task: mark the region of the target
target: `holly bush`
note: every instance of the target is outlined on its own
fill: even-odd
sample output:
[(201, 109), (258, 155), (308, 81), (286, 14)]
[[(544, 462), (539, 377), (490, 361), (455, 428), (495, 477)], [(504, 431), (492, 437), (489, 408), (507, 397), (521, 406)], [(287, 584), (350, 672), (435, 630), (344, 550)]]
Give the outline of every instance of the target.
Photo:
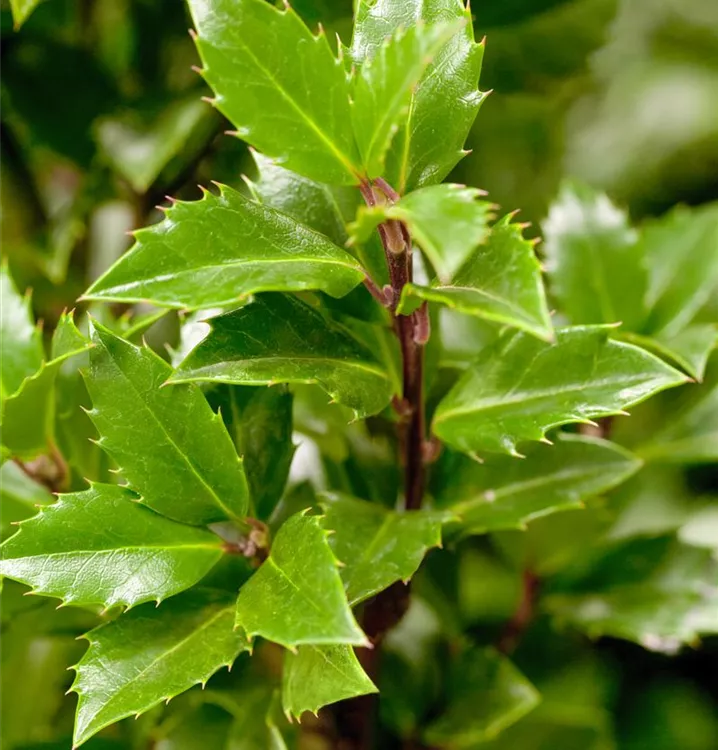
[[(667, 671), (690, 651), (716, 659), (710, 636), (718, 632), (718, 354), (718, 203), (677, 207), (656, 218), (631, 218), (602, 192), (573, 179), (560, 183), (539, 232), (480, 189), (452, 182), (486, 94), (478, 88), (485, 43), (476, 41), (470, 10), (459, 0), (358, 0), (348, 47), (315, 23), (322, 18), (346, 33), (345, 17), (329, 4), (274, 5), (263, 0), (187, 0), (200, 78), (184, 78), (188, 40), (179, 45), (172, 30), (185, 16), (179, 3), (158, 12), (147, 3), (86, 7), (52, 39), (53, 14), (71, 13), (71, 3), (37, 10), (37, 37), (10, 37), (15, 62), (5, 80), (4, 186), (21, 209), (4, 229), (11, 251), (2, 269), (2, 519), (4, 744), (14, 747), (231, 748), (616, 748), (713, 748), (718, 726), (701, 683), (683, 690), (682, 677), (643, 694), (637, 672), (656, 654)], [(694, 726), (689, 732), (636, 723), (631, 712), (675, 710), (674, 695)], [(56, 131), (41, 113), (55, 102), (74, 123)], [(76, 710), (72, 732), (63, 667), (72, 664)], [(16, 25), (26, 21), (37, 2), (11, 2)], [(167, 23), (159, 51), (141, 22)], [(53, 84), (45, 101), (27, 85), (48, 73)], [(143, 78), (133, 64), (143, 51), (158, 58)], [(200, 197), (185, 194), (190, 176), (204, 180)], [(23, 285), (28, 276), (40, 284), (36, 307)], [(153, 209), (158, 189), (180, 193)], [(122, 228), (135, 228), (126, 253)]]

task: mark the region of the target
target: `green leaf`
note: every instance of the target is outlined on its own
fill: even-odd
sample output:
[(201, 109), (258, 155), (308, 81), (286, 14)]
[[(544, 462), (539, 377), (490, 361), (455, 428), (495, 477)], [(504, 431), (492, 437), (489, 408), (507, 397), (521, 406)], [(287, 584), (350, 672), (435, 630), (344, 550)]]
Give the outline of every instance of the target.
[(177, 369), (170, 382), (210, 381), (250, 385), (263, 385), (279, 383), (314, 383), (320, 386), (336, 401), (354, 410), (359, 417), (379, 412), (389, 403), (392, 393), (390, 377), (378, 360), (346, 329), (309, 305), (293, 297), (277, 294), (266, 294), (257, 297), (253, 303), (241, 309), (211, 320), (212, 331)]
[(447, 517), (446, 513), (428, 511), (396, 512), (376, 504), (337, 493), (326, 493), (320, 496), (325, 512), (324, 527), (333, 532), (329, 538), (329, 543), (336, 557), (342, 564), (340, 571), (348, 599), (352, 606), (387, 588), (399, 580), (407, 582), (415, 573), (428, 549), (441, 545), (441, 528)]
[(363, 63), (359, 71), (354, 88), (351, 115), (355, 136), (367, 175), (371, 178), (383, 176), (386, 152), (409, 110), (413, 90), (439, 51), (464, 24), (463, 20), (450, 24), (439, 23), (430, 25), (417, 24), (405, 29), (399, 29), (377, 49), (371, 60)]
[(221, 540), (209, 532), (170, 521), (139, 505), (135, 493), (113, 485), (92, 484), (88, 490), (60, 496), (55, 504), (44, 507), (37, 516), (22, 523), (19, 531), (1, 546), (0, 574), (31, 586), (33, 593), (60, 598), (64, 604), (131, 607), (150, 600), (160, 601), (194, 585), (212, 568), (222, 555)]
[(334, 645), (338, 644), (367, 645), (368, 641), (356, 622), (348, 605), (334, 555), (330, 548), (319, 517), (297, 514), (289, 519), (280, 529), (273, 542), (270, 555), (250, 580), (241, 588), (237, 601), (235, 626), (243, 630), (251, 638), (257, 635), (290, 648), (301, 645)]
[[(540, 273), (540, 265), (534, 253), (534, 243), (523, 238), (521, 225), (513, 223), (509, 214), (493, 227), (486, 243), (478, 246), (447, 285), (437, 281), (429, 287), (410, 284), (404, 287), (398, 311), (407, 313), (417, 308), (423, 300), (442, 303), (459, 311), (522, 329), (544, 340), (553, 340), (553, 332)], [(447, 229), (453, 235), (454, 229)]]
[(22, 297), (18, 293), (10, 275), (7, 264), (3, 262), (0, 266), (0, 345), (1, 349), (0, 364), (0, 394), (3, 398), (16, 392), (25, 378), (34, 374), (41, 367), (44, 357), (41, 331), (33, 323), (32, 313), (29, 296)]
[(535, 708), (540, 701), (540, 696), (533, 686), (508, 659), (492, 649), (469, 648), (457, 656), (451, 670), (446, 707), (442, 715), (429, 726), (425, 733), (425, 740), (430, 744), (459, 749), (473, 747), (477, 744), (493, 739), (505, 728), (516, 722)]
[[(215, 105), (236, 127), (240, 137), (287, 168), (321, 182), (352, 185), (359, 182), (356, 149), (352, 135), (348, 83), (343, 61), (335, 58), (323, 33), (313, 36), (295, 12), (288, 7), (280, 10), (261, 0), (188, 0), (198, 37), (196, 43), (204, 67), (203, 76), (216, 94)], [(273, 40), (270, 48), (266, 40)]]
[(172, 372), (171, 367), (148, 348), (139, 348), (115, 336), (95, 322), (90, 370), (86, 382), (94, 407), (90, 415), (101, 436), (101, 446), (117, 462), (132, 488), (142, 496), (141, 501), (153, 509), (175, 520), (200, 525), (229, 518), (243, 518), (248, 510), (248, 488), (241, 461), (219, 416), (213, 413), (199, 389), (194, 384), (162, 388)]
[(714, 557), (718, 558), (718, 503), (714, 502), (692, 513), (688, 519), (678, 530), (678, 539), (686, 545), (713, 550)]
[(375, 57), (385, 40), (402, 28), (410, 28), (423, 21), (428, 25), (464, 21), (465, 25), (440, 50), (412, 92), (409, 110), (387, 156), (386, 177), (400, 193), (407, 193), (424, 185), (441, 182), (464, 155), (463, 145), (485, 96), (478, 89), (484, 46), (475, 43), (470, 10), (457, 0), (360, 0), (357, 8), (351, 52), (357, 64)]
[(291, 291), (318, 289), (336, 297), (344, 296), (363, 280), (364, 274), (356, 260), (325, 237), (276, 210), (252, 201), (226, 186), (219, 186), (220, 195), (205, 192), (202, 200), (194, 202), (176, 202), (167, 210), (164, 222), (136, 232), (136, 244), (87, 291), (85, 299), (128, 302), (149, 301), (160, 306), (194, 309), (229, 305), (257, 292), (270, 290)]
[(495, 451), (516, 454), (517, 443), (526, 440), (540, 440), (550, 428), (573, 422), (586, 422), (593, 418), (616, 414), (662, 390), (685, 382), (687, 378), (652, 355), (634, 346), (608, 339), (610, 328), (603, 325), (558, 329), (555, 344), (547, 344), (523, 333), (508, 333), (482, 351), (475, 362), (438, 405), (433, 424), (436, 435), (457, 449), (473, 454), (485, 451)]
[(277, 719), (281, 719), (278, 703), (278, 692), (273, 685), (251, 684), (234, 691), (231, 709), (234, 719), (227, 741), (226, 750), (287, 750), (287, 744), (277, 723)]
[(72, 353), (76, 353), (88, 348), (90, 343), (86, 336), (79, 331), (74, 321), (74, 312), (68, 313), (64, 311), (61, 315), (52, 336), (51, 345), (51, 358), (54, 360), (65, 356)]
[(604, 492), (620, 484), (641, 467), (641, 461), (619, 446), (604, 440), (567, 433), (557, 433), (555, 445), (533, 445), (528, 448), (526, 458), (521, 461), (509, 456), (490, 456), (483, 465), (459, 453), (447, 452), (443, 454), (433, 476), (434, 495), (437, 506), (451, 510), (460, 520), (462, 529), (467, 533), (476, 534), (505, 529), (524, 529), (529, 521), (558, 511), (581, 507), (584, 499)]
[(565, 182), (543, 225), (547, 266), (553, 295), (572, 324), (622, 323), (628, 330), (637, 330), (645, 315), (644, 297), (647, 281), (642, 249), (637, 242), (637, 233), (631, 228), (625, 213), (614, 206), (606, 196), (584, 185)]
[(142, 714), (154, 706), (183, 692), (199, 682), (203, 684), (222, 666), (230, 667), (239, 654), (247, 648), (246, 640), (232, 628), (233, 616), (233, 603), (230, 596), (218, 592), (195, 590), (168, 601), (158, 608), (151, 605), (140, 607), (90, 632), (87, 637), (91, 646), (76, 668), (76, 678), (71, 689), (79, 695), (73, 745), (78, 746), (105, 727), (129, 716)]
[(339, 701), (378, 692), (377, 688), (363, 670), (352, 648), (345, 645), (335, 646), (303, 646), (298, 648), (296, 654), (285, 652), (282, 691), (282, 702), (285, 713), (299, 719), (306, 710), (316, 714), (320, 708)]
[(19, 30), (23, 24), (41, 2), (43, 0), (10, 0), (10, 5), (12, 13), (15, 31)]
[(3, 465), (0, 469), (0, 534), (3, 540), (16, 530), (14, 525), (36, 514), (38, 507), (53, 502), (53, 496), (44, 486), (34, 481), (15, 463), (10, 462)]
[(718, 204), (711, 204), (700, 209), (676, 208), (667, 216), (646, 224), (641, 231), (641, 243), (649, 272), (649, 282), (646, 299), (650, 312), (646, 325), (646, 330), (653, 333), (660, 332), (665, 336), (671, 337), (676, 335), (691, 322), (694, 316), (718, 288)]

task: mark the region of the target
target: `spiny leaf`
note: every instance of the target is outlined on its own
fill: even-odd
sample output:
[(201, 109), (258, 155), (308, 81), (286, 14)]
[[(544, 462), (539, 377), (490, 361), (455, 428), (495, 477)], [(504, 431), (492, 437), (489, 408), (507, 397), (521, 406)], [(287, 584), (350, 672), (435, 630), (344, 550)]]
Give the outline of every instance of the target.
[(329, 538), (329, 544), (342, 565), (340, 571), (350, 605), (354, 605), (385, 589), (399, 580), (407, 582), (415, 573), (428, 549), (441, 545), (441, 526), (451, 515), (427, 510), (399, 513), (378, 505), (337, 493), (325, 493), (320, 496), (326, 515), (323, 523), (325, 528), (333, 532)]
[(59, 496), (57, 502), (42, 509), (38, 515), (22, 523), (19, 531), (1, 546), (0, 574), (33, 587), (33, 593), (60, 598), (64, 604), (131, 607), (150, 600), (160, 601), (192, 586), (205, 575), (222, 556), (221, 540), (209, 532), (173, 522), (139, 505), (135, 493), (113, 485), (93, 484), (88, 490)]
[(385, 176), (402, 195), (428, 184), (441, 182), (466, 152), (462, 148), (485, 96), (478, 89), (484, 45), (475, 43), (470, 10), (459, 0), (360, 0), (357, 7), (351, 51), (353, 59), (360, 64), (375, 57), (383, 42), (402, 28), (410, 28), (423, 21), (428, 25), (461, 21), (466, 24), (439, 51), (412, 92), (409, 110), (387, 156)]
[(477, 534), (504, 529), (522, 529), (530, 521), (558, 511), (581, 507), (585, 499), (609, 490), (625, 480), (641, 467), (641, 461), (617, 445), (604, 440), (567, 433), (558, 433), (555, 445), (533, 445), (526, 449), (526, 459), (518, 461), (508, 456), (489, 456), (483, 465), (459, 453), (444, 452), (432, 476), (432, 485), (436, 505), (456, 513), (464, 533)]
[(146, 347), (139, 348), (115, 336), (95, 322), (90, 370), (86, 382), (94, 407), (90, 415), (102, 437), (101, 446), (115, 459), (132, 488), (142, 495), (141, 501), (160, 513), (178, 521), (200, 525), (229, 518), (243, 518), (248, 510), (248, 489), (241, 461), (219, 416), (213, 413), (199, 389), (194, 384), (162, 388), (172, 372), (171, 367)]
[(162, 701), (166, 701), (198, 683), (204, 684), (220, 667), (230, 667), (239, 654), (248, 648), (246, 640), (232, 628), (233, 602), (225, 593), (196, 590), (171, 599), (158, 608), (151, 605), (140, 607), (88, 633), (89, 649), (76, 668), (77, 676), (71, 689), (79, 695), (73, 745), (79, 746), (103, 728), (129, 716), (142, 714)]
[(0, 534), (3, 540), (17, 531), (15, 524), (36, 514), (38, 507), (52, 503), (54, 498), (45, 487), (32, 479), (14, 462), (7, 462), (0, 469)]
[(261, 0), (188, 0), (197, 33), (197, 47), (204, 66), (202, 74), (216, 94), (215, 105), (235, 126), (240, 137), (287, 168), (321, 182), (352, 185), (358, 183), (357, 153), (352, 133), (347, 78), (342, 60), (335, 58), (323, 33), (314, 36), (290, 7), (280, 10)]
[(90, 342), (85, 335), (79, 331), (74, 321), (74, 312), (67, 313), (63, 311), (54, 330), (51, 343), (51, 358), (56, 359), (75, 352), (88, 348)]
[(240, 590), (237, 601), (235, 626), (243, 630), (251, 638), (257, 635), (290, 648), (301, 645), (333, 645), (338, 644), (367, 645), (367, 640), (353, 616), (345, 596), (335, 557), (330, 548), (319, 517), (297, 514), (289, 519), (280, 529), (272, 545), (271, 554), (254, 575)]
[(416, 24), (405, 31), (400, 29), (380, 46), (371, 60), (361, 66), (354, 88), (351, 114), (354, 131), (366, 172), (370, 179), (383, 175), (385, 155), (410, 105), (412, 92), (436, 54), (461, 27), (466, 22), (460, 21), (452, 24)]
[(351, 408), (361, 417), (381, 411), (390, 402), (392, 387), (389, 376), (376, 357), (343, 327), (326, 317), (322, 312), (293, 297), (277, 294), (259, 295), (254, 302), (239, 310), (211, 320), (212, 331), (177, 369), (170, 382), (212, 381), (248, 385), (262, 385), (280, 383), (316, 383), (338, 402)]
[(352, 648), (346, 645), (328, 646), (311, 646), (300, 646), (295, 654), (285, 652), (282, 688), (282, 702), (285, 713), (298, 719), (307, 711), (317, 714), (320, 708), (338, 701), (378, 692), (377, 688), (363, 670)]
[(160, 306), (194, 309), (229, 305), (257, 292), (272, 290), (291, 291), (318, 289), (336, 297), (344, 296), (363, 280), (364, 273), (355, 259), (324, 236), (276, 210), (252, 201), (226, 186), (220, 186), (219, 196), (206, 191), (202, 200), (195, 202), (175, 202), (167, 212), (164, 222), (136, 232), (136, 244), (87, 291), (85, 299), (128, 302), (147, 300)]
[(626, 343), (609, 340), (610, 327), (586, 326), (558, 330), (555, 344), (547, 344), (523, 333), (506, 333), (494, 344), (483, 350), (476, 361), (439, 404), (435, 415), (433, 428), (436, 435), (460, 450), (473, 454), (485, 451), (495, 451), (515, 454), (517, 443), (526, 440), (540, 440), (550, 428), (573, 422), (587, 422), (592, 418), (616, 414), (662, 390), (686, 382), (686, 377), (644, 350)]
[(457, 310), (524, 330), (544, 340), (553, 340), (553, 332), (540, 273), (540, 266), (534, 252), (533, 243), (523, 238), (521, 225), (511, 222), (511, 215), (507, 215), (493, 227), (486, 243), (477, 246), (448, 284), (434, 282), (430, 288), (413, 284), (404, 287), (398, 311), (407, 313), (415, 309), (425, 300), (442, 303)]

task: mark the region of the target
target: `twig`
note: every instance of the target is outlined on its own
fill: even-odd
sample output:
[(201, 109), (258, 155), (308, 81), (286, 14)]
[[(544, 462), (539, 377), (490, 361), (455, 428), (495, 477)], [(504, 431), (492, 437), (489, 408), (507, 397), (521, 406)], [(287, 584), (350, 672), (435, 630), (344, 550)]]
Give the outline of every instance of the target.
[(530, 570), (524, 570), (522, 578), (522, 594), (517, 608), (511, 619), (507, 622), (497, 643), (497, 649), (502, 653), (507, 654), (514, 650), (519, 640), (534, 618), (536, 605), (540, 588), (540, 578)]

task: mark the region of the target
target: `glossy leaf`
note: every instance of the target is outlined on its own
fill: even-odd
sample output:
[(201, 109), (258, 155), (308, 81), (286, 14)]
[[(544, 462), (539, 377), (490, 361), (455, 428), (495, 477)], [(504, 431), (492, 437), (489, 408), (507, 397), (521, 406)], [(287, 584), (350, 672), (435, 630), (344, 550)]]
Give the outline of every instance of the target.
[(581, 507), (585, 499), (612, 489), (641, 468), (641, 461), (619, 446), (604, 440), (559, 432), (554, 445), (534, 445), (527, 448), (524, 461), (508, 456), (490, 456), (483, 465), (462, 454), (450, 452), (443, 454), (433, 476), (435, 501), (438, 507), (449, 509), (460, 519), (461, 527), (466, 533), (478, 534), (503, 529), (524, 529), (528, 522), (558, 511)]
[(307, 711), (317, 714), (320, 708), (338, 701), (378, 692), (377, 688), (363, 670), (352, 648), (346, 645), (328, 646), (316, 646), (312, 645), (299, 647), (296, 654), (285, 652), (282, 689), (282, 702), (285, 713), (289, 716), (301, 719), (302, 714)]
[(401, 194), (425, 185), (441, 182), (466, 152), (462, 150), (467, 136), (485, 96), (478, 89), (484, 46), (475, 43), (470, 10), (458, 0), (360, 0), (357, 5), (351, 53), (357, 64), (375, 56), (386, 38), (394, 34), (401, 28), (411, 28), (421, 21), (427, 24), (465, 22), (465, 26), (454, 34), (438, 53), (412, 92), (409, 110), (388, 154), (385, 176)]
[(202, 200), (195, 202), (176, 202), (167, 210), (164, 222), (137, 232), (135, 246), (86, 291), (85, 299), (130, 302), (146, 300), (160, 306), (194, 309), (229, 305), (257, 292), (272, 290), (291, 291), (318, 289), (336, 297), (344, 296), (362, 281), (364, 274), (355, 259), (324, 236), (276, 210), (250, 200), (228, 187), (220, 186), (219, 196), (206, 191)]
[(289, 519), (280, 529), (272, 545), (270, 556), (248, 582), (241, 588), (237, 601), (235, 626), (252, 638), (257, 635), (290, 648), (304, 644), (321, 645), (366, 645), (367, 641), (352, 614), (346, 599), (336, 560), (330, 548), (319, 517), (299, 514)]
[[(348, 82), (343, 62), (335, 58), (323, 33), (314, 36), (290, 7), (280, 10), (261, 0), (188, 0), (197, 33), (197, 47), (204, 66), (203, 76), (216, 94), (215, 105), (235, 126), (240, 137), (287, 168), (318, 181), (340, 184), (356, 184), (358, 180), (357, 156), (351, 128)], [(272, 40), (271, 49), (265, 45), (268, 39)]]
[(329, 543), (336, 557), (342, 564), (340, 571), (350, 605), (354, 605), (387, 588), (399, 580), (408, 582), (416, 571), (428, 549), (441, 545), (441, 527), (449, 514), (429, 511), (396, 512), (376, 504), (336, 493), (326, 493), (320, 497), (325, 511), (324, 527), (333, 532), (329, 538)]
[(74, 746), (80, 745), (103, 728), (125, 717), (142, 714), (162, 701), (166, 701), (198, 683), (204, 683), (221, 667), (230, 667), (239, 654), (247, 648), (246, 640), (232, 628), (233, 614), (232, 598), (216, 592), (196, 590), (170, 600), (157, 608), (152, 605), (140, 607), (90, 632), (87, 636), (90, 647), (75, 669), (77, 673), (72, 689), (79, 696), (74, 736)]
[(446, 707), (442, 715), (429, 726), (425, 733), (425, 739), (429, 744), (455, 748), (470, 748), (495, 737), (504, 729), (517, 721), (536, 707), (541, 698), (533, 686), (506, 657), (491, 649), (471, 648), (456, 656), (451, 673)]
[(1, 546), (0, 574), (31, 586), (34, 593), (63, 599), (63, 604), (131, 607), (150, 600), (160, 601), (192, 586), (204, 576), (222, 556), (221, 540), (209, 532), (173, 522), (139, 505), (135, 494), (126, 489), (111, 485), (93, 484), (88, 490), (60, 496), (56, 503), (43, 508), (37, 516), (22, 523), (19, 531)]
[(351, 115), (356, 139), (365, 169), (369, 178), (379, 177), (383, 175), (386, 152), (409, 110), (413, 90), (439, 51), (464, 23), (457, 22), (453, 24), (416, 25), (399, 30), (377, 48), (371, 59), (362, 64), (353, 90)]
[(547, 269), (550, 277), (552, 291), (562, 310), (573, 324), (623, 323), (626, 329), (635, 330), (641, 323), (645, 315), (644, 296), (647, 284), (647, 275), (643, 263), (643, 253), (637, 242), (637, 233), (631, 228), (625, 213), (614, 206), (606, 196), (580, 184), (564, 183), (558, 197), (551, 207), (543, 228)]
[(44, 357), (41, 331), (34, 325), (29, 296), (20, 296), (11, 278), (7, 265), (3, 263), (0, 267), (0, 343), (1, 347), (0, 368), (0, 394), (4, 398), (16, 392), (25, 378), (35, 374), (42, 364)]
[(399, 308), (402, 312), (409, 312), (417, 308), (422, 301), (438, 302), (460, 311), (524, 330), (544, 340), (552, 340), (553, 332), (540, 273), (540, 265), (534, 253), (533, 243), (523, 238), (521, 225), (512, 223), (510, 214), (497, 223), (492, 229), (487, 242), (478, 246), (459, 269), (448, 284), (437, 282), (428, 287), (411, 284), (404, 288)]
[(193, 385), (163, 387), (172, 372), (171, 367), (148, 348), (139, 348), (115, 336), (106, 329), (95, 323), (87, 385), (94, 407), (90, 415), (101, 436), (101, 446), (117, 462), (132, 488), (141, 495), (141, 501), (153, 509), (175, 520), (200, 525), (229, 518), (240, 518), (246, 515), (248, 507), (248, 488), (241, 461), (219, 416), (213, 413), (199, 389)]
[(433, 428), (436, 435), (457, 449), (474, 454), (485, 451), (495, 451), (516, 454), (516, 445), (523, 440), (540, 440), (550, 428), (573, 422), (586, 422), (592, 418), (616, 414), (662, 390), (686, 382), (686, 377), (647, 352), (634, 346), (608, 339), (610, 328), (601, 326), (587, 326), (558, 330), (556, 342), (549, 345), (523, 333), (506, 333), (495, 344), (484, 349), (475, 362), (439, 404), (434, 419)]
[(324, 389), (334, 400), (352, 409), (360, 416), (377, 413), (389, 403), (392, 391), (390, 377), (378, 360), (345, 328), (329, 319), (318, 310), (293, 297), (266, 293), (242, 309), (211, 320), (212, 331), (178, 368), (172, 378), (172, 382), (208, 381), (252, 385), (262, 385), (280, 383), (315, 383)]

